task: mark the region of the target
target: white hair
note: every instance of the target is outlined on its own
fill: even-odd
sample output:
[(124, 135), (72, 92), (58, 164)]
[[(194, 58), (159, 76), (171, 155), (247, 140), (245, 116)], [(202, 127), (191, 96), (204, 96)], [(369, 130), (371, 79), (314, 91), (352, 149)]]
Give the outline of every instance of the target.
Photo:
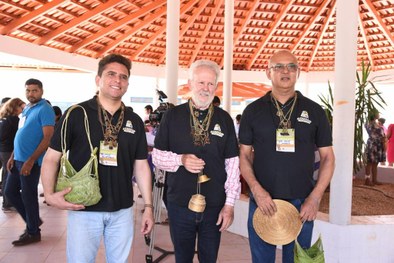
[(193, 62), (188, 71), (189, 80), (193, 80), (194, 74), (194, 73), (197, 68), (204, 67), (211, 69), (215, 74), (216, 75), (215, 84), (216, 85), (218, 81), (220, 73), (220, 68), (217, 63), (214, 62), (209, 60), (198, 60), (194, 62)]

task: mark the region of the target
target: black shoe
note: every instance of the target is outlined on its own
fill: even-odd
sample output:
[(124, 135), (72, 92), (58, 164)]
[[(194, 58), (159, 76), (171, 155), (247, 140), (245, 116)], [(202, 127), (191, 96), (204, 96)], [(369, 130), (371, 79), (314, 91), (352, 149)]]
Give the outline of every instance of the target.
[(13, 245), (16, 246), (22, 246), (27, 245), (32, 243), (36, 243), (41, 241), (41, 234), (39, 233), (35, 235), (31, 235), (27, 233), (24, 233), (19, 239), (12, 242)]
[[(26, 228), (23, 233), (23, 234), (20, 235), (19, 238), (20, 239), (24, 236), (28, 234), (28, 232)], [(39, 225), (40, 227), (43, 223), (43, 222), (41, 218), (39, 218)]]
[(3, 206), (2, 209), (2, 211), (6, 213), (9, 212), (16, 212), (16, 211), (15, 207), (9, 206)]

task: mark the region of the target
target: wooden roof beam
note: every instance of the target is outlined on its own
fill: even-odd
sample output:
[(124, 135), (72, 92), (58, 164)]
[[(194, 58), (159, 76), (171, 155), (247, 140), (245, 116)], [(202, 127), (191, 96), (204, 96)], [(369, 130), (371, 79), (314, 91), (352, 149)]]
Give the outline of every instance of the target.
[[(180, 25), (181, 29), (180, 30), (179, 37), (181, 38), (186, 32), (190, 27), (195, 20), (196, 20), (197, 16), (199, 16), (206, 6), (210, 1), (211, 0), (206, 0), (202, 1), (199, 1), (200, 6), (197, 10), (191, 17), (188, 21), (188, 22), (183, 25)], [(185, 13), (187, 10), (185, 12), (181, 12), (181, 15)], [(193, 2), (192, 0), (191, 2)]]
[(362, 36), (365, 47), (367, 53), (368, 59), (372, 69), (374, 68), (374, 62), (371, 53), (371, 43), (368, 41), (366, 29), (365, 29), (361, 15), (360, 11), (358, 16), (360, 32)]
[[(202, 2), (198, 8), (196, 8), (194, 13), (192, 16), (184, 26), (181, 25), (181, 28), (182, 27), (180, 31), (179, 36), (181, 38), (194, 22), (199, 15), (203, 12), (206, 7), (206, 6), (210, 1), (211, 0), (206, 0)], [(157, 65), (160, 65), (164, 61), (166, 54), (166, 52), (165, 51), (157, 62)], [(195, 50), (194, 48), (193, 50)]]
[(36, 18), (53, 9), (54, 9), (65, 2), (61, 0), (54, 0), (54, 1), (44, 4), (39, 8), (35, 10), (20, 18), (13, 21), (9, 24), (0, 29), (0, 34), (3, 35), (10, 33), (16, 29), (32, 21)]
[(254, 63), (266, 44), (269, 39), (275, 31), (283, 17), (286, 13), (287, 11), (290, 7), (293, 0), (288, 0), (284, 5), (281, 10), (278, 14), (270, 28), (265, 36), (263, 36), (261, 40), (259, 45), (257, 46), (255, 51), (251, 58), (248, 62), (246, 66), (246, 70), (251, 70), (251, 68)]
[(379, 28), (390, 43), (391, 46), (394, 46), (394, 37), (393, 35), (387, 27), (388, 26), (384, 26), (385, 24), (379, 13), (376, 9), (371, 1), (372, 0), (364, 0), (365, 3), (367, 7), (376, 21), (378, 21), (378, 23), (377, 23)]
[[(104, 28), (97, 33), (92, 35), (83, 41), (73, 46), (68, 52), (73, 53), (79, 49), (97, 40), (101, 37), (109, 33), (118, 29), (118, 28), (130, 23), (135, 20), (142, 16), (143, 16), (149, 13), (153, 10), (155, 10), (159, 8), (166, 3), (166, 0), (156, 0), (148, 5), (147, 5), (136, 12), (129, 15), (125, 17), (120, 20), (113, 23), (109, 26), (105, 28)], [(128, 38), (130, 36), (126, 34), (125, 34)]]
[(85, 21), (88, 21), (93, 17), (114, 6), (115, 5), (121, 3), (117, 0), (110, 0), (104, 4), (100, 4), (95, 8), (74, 19), (73, 19), (67, 23), (59, 27), (48, 34), (35, 41), (35, 44), (42, 45), (62, 34), (69, 30), (70, 29), (77, 26)]
[[(260, 2), (259, 0), (254, 0), (251, 5), (251, 7), (247, 10), (245, 16), (240, 18), (241, 22), (240, 28), (239, 29), (237, 33), (236, 32), (233, 38), (233, 49), (235, 49), (239, 39), (242, 33), (246, 27), (248, 22), (249, 22), (251, 17), (255, 14), (256, 8), (259, 6)], [(222, 68), (224, 63), (224, 58), (222, 58), (219, 66)]]
[(234, 36), (233, 48), (235, 48), (236, 45), (242, 33), (246, 27), (248, 22), (250, 21), (250, 19), (254, 14), (257, 7), (259, 6), (260, 2), (259, 0), (254, 0), (251, 5), (251, 6), (242, 19), (242, 22), (238, 31)]
[[(138, 48), (130, 58), (132, 60), (133, 60), (137, 57), (152, 43), (162, 34), (166, 31), (166, 26), (163, 26), (156, 32), (146, 41), (144, 43), (140, 48)], [(192, 1), (189, 2), (181, 8), (180, 13), (181, 15), (187, 12), (191, 7), (195, 5), (196, 4)], [(210, 0), (205, 0), (205, 2), (208, 2)], [(187, 28), (182, 31), (185, 32)]]
[(305, 27), (303, 31), (292, 46), (290, 46), (290, 51), (293, 52), (300, 44), (306, 35), (309, 31), (311, 27), (314, 23), (317, 18), (317, 17), (321, 16), (321, 15), (324, 10), (332, 0), (324, 0), (324, 1), (319, 7), (316, 11), (314, 15), (311, 17), (309, 22)]
[(119, 37), (108, 46), (103, 49), (99, 52), (97, 53), (97, 57), (99, 57), (103, 55), (111, 50), (116, 48), (118, 44), (119, 44), (124, 41), (144, 27), (158, 18), (166, 14), (166, 7), (161, 7), (163, 8), (150, 16), (145, 20), (141, 21), (138, 25), (134, 26), (123, 33), (121, 37)]
[(200, 38), (199, 38), (197, 46), (193, 52), (190, 59), (190, 63), (188, 66), (195, 61), (196, 58), (199, 51), (200, 51), (201, 47), (203, 44), (207, 35), (208, 35), (211, 27), (221, 7), (223, 0), (217, 0), (216, 3), (216, 5), (213, 10), (210, 16), (209, 17), (208, 22)]
[[(180, 25), (181, 29), (179, 35), (180, 38), (183, 37), (186, 32), (194, 22), (199, 15), (204, 11), (204, 9), (206, 6), (210, 1), (211, 0), (205, 0), (202, 2), (200, 2), (200, 6), (197, 8), (195, 8), (195, 12), (194, 13), (185, 25)], [(157, 62), (156, 65), (160, 65), (164, 61), (166, 54), (166, 52), (164, 52)], [(192, 36), (187, 36), (190, 37), (194, 37)], [(195, 48), (191, 49), (194, 50), (194, 49)]]
[(326, 31), (333, 16), (335, 12), (336, 2), (334, 2), (332, 7), (328, 14), (320, 32), (319, 34), (318, 32), (318, 37), (316, 42), (313, 48), (312, 54), (309, 59), (307, 69), (305, 70), (309, 71), (310, 68), (314, 59), (316, 56), (317, 51), (323, 39), (323, 36)]

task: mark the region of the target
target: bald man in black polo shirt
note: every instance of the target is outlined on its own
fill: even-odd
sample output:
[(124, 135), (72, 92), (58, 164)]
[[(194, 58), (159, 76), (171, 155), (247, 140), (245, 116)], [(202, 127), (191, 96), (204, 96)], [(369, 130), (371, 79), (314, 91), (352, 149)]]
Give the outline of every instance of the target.
[[(316, 218), (321, 198), (333, 175), (335, 160), (332, 147), (332, 138), (330, 126), (323, 110), (319, 105), (295, 90), (295, 85), (300, 73), (300, 68), (295, 56), (288, 51), (279, 51), (271, 57), (267, 74), (272, 83), (272, 91), (247, 106), (242, 115), (239, 134), (240, 148), (240, 163), (241, 173), (251, 189), (249, 211), (248, 230), (253, 262), (275, 262), (275, 256), (276, 246), (265, 242), (257, 235), (252, 223), (253, 215), (257, 208), (265, 215), (273, 216), (277, 209), (273, 199), (281, 199), (292, 203), (300, 212), (301, 220), (305, 223), (297, 239), (302, 247), (310, 247), (313, 228), (313, 222)], [(282, 262), (294, 262), (294, 242), (291, 243), (283, 246), (283, 253)], [(318, 182), (314, 184), (313, 176), (314, 168), (314, 153), (316, 145), (321, 157)]]

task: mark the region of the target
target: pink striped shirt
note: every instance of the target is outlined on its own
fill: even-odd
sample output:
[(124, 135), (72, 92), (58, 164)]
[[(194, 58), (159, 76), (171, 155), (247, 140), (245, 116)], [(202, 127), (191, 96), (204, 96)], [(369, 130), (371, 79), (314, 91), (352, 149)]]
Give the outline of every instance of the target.
[[(239, 199), (241, 190), (240, 176), (239, 163), (239, 156), (225, 159), (225, 169), (227, 174), (227, 178), (224, 186), (226, 195), (226, 199), (225, 204), (227, 205), (234, 206), (235, 200)], [(181, 154), (177, 154), (170, 151), (164, 151), (154, 148), (152, 152), (152, 156), (153, 164), (159, 169), (170, 172), (176, 172), (179, 167), (183, 165), (181, 160), (182, 156)]]

